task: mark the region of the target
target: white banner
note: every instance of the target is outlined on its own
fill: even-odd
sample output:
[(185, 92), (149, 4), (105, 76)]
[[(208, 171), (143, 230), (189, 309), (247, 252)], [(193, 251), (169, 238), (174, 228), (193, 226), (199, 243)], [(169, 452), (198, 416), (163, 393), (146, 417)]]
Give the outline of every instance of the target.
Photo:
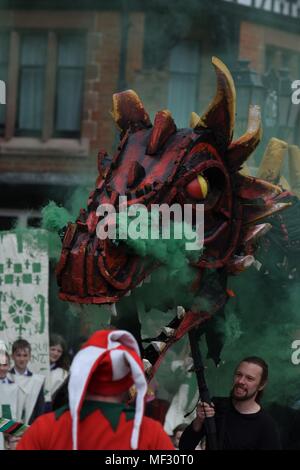
[(0, 337), (7, 345), (10, 355), (12, 343), (17, 339), (21, 338), (25, 339), (31, 344), (32, 352), (32, 358), (28, 368), (34, 372), (46, 374), (49, 370), (48, 310), (48, 254), (45, 247), (39, 247), (37, 240), (41, 240), (42, 231), (30, 231), (30, 236), (26, 230), (24, 237), (13, 233), (0, 233)]

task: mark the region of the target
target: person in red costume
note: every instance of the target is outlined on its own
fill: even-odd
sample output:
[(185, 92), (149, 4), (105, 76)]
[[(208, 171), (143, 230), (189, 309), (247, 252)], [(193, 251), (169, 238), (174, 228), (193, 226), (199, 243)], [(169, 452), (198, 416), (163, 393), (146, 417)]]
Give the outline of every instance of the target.
[[(147, 384), (137, 342), (131, 334), (124, 330), (105, 330), (94, 333), (74, 358), (71, 368), (68, 390), (69, 404), (55, 411), (39, 417), (24, 434), (17, 446), (17, 450), (126, 450), (132, 449), (145, 450), (173, 450), (174, 446), (160, 423), (144, 416), (144, 400), (147, 389)], [(136, 391), (135, 407), (130, 407), (126, 405), (129, 390), (134, 384)]]

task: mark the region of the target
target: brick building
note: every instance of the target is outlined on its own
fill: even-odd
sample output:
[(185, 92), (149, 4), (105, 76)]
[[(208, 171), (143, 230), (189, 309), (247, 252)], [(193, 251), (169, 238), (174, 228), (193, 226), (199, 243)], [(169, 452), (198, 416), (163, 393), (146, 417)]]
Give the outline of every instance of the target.
[(123, 12), (119, 2), (110, 2), (109, 9), (105, 1), (96, 2), (42, 1), (37, 2), (25, 1), (2, 2), (5, 7), (0, 12), (0, 79), (7, 83), (6, 107), (0, 106), (0, 229), (9, 229), (17, 216), (21, 223), (35, 223), (39, 207), (52, 197), (61, 203), (68, 191), (96, 175), (96, 156), (99, 148), (111, 150), (116, 137), (110, 114), (113, 93), (142, 67), (144, 13), (136, 11)]
[[(268, 93), (278, 86), (280, 72), (286, 70), (289, 76), (290, 84), (300, 78), (300, 0), (216, 0), (210, 2), (192, 0), (188, 2), (173, 2), (171, 7), (155, 11), (145, 9), (144, 68), (135, 75), (135, 82), (132, 86), (143, 96), (148, 110), (153, 113), (158, 109), (165, 107), (171, 109), (177, 124), (182, 127), (186, 126), (189, 120), (189, 115), (192, 110), (201, 113), (207, 106), (215, 91), (215, 75), (211, 63), (211, 57), (216, 54), (228, 65), (233, 74), (237, 72), (237, 64), (239, 59), (249, 60), (249, 68), (258, 74), (264, 85), (264, 95), (258, 103), (262, 109), (264, 133), (264, 140), (259, 150), (259, 159), (268, 140), (272, 136), (282, 137), (277, 123), (272, 123), (267, 118), (271, 104), (267, 99)], [(294, 108), (293, 113), (294, 128), (283, 138), (291, 143), (300, 144), (300, 112)], [(237, 132), (244, 132), (246, 123), (241, 124), (241, 117), (237, 107)], [(237, 101), (239, 106), (243, 98), (242, 94), (237, 85)], [(164, 30), (157, 41), (154, 31)], [(154, 53), (158, 48), (159, 54)]]
[[(0, 230), (10, 230), (16, 223), (20, 226), (39, 226), (41, 218), (41, 209), (50, 199), (59, 204), (73, 203), (74, 190), (81, 188), (86, 195), (93, 186), (97, 173), (97, 153), (100, 148), (110, 151), (115, 145), (117, 136), (110, 113), (113, 93), (124, 88), (142, 66), (143, 53), (144, 13), (136, 9), (125, 9), (121, 1), (85, 1), (49, 0), (0, 1), (0, 79), (6, 83), (6, 106), (0, 105)], [(54, 268), (51, 263), (49, 282), (50, 329), (63, 334), (72, 344), (79, 334), (78, 317), (68, 313), (68, 305), (58, 300)], [(89, 322), (82, 313), (83, 324), (80, 334), (85, 334)], [(79, 201), (78, 211), (87, 202), (85, 197)]]
[[(212, 55), (219, 55), (233, 70), (238, 58), (249, 59), (251, 68), (262, 74), (273, 68), (288, 67), (292, 80), (300, 78), (300, 53), (299, 30), (300, 2), (296, 0), (266, 0), (216, 0), (212, 2), (197, 0), (167, 2), (160, 0), (140, 2), (133, 0), (94, 1), (42, 0), (12, 0), (0, 2), (0, 78), (7, 83), (7, 106), (0, 105), (0, 229), (10, 228), (16, 217), (23, 223), (35, 223), (39, 207), (51, 197), (61, 202), (70, 190), (96, 174), (96, 155), (99, 148), (106, 149), (111, 152), (115, 145), (117, 137), (109, 112), (113, 92), (131, 87), (139, 93), (152, 118), (158, 109), (170, 108), (179, 127), (187, 126), (191, 110), (202, 113), (214, 93), (215, 83), (214, 71), (210, 64)], [(32, 221), (27, 218), (31, 209)], [(293, 141), (298, 142), (297, 131)]]
[[(16, 221), (24, 225), (36, 225), (40, 217), (40, 208), (50, 199), (63, 204), (76, 187), (86, 184), (91, 189), (97, 172), (96, 158), (99, 148), (112, 152), (118, 137), (110, 115), (112, 93), (131, 87), (139, 93), (152, 119), (157, 110), (167, 108), (171, 110), (178, 127), (188, 126), (190, 111), (203, 112), (215, 91), (215, 77), (211, 62), (211, 55), (217, 55), (234, 71), (238, 58), (249, 59), (251, 67), (261, 74), (288, 66), (292, 80), (300, 79), (300, 0), (175, 0), (171, 2), (163, 0), (34, 0), (0, 0), (0, 79), (7, 83), (6, 107), (0, 104), (0, 230), (10, 229)], [(292, 139), (296, 143), (300, 143), (300, 122), (298, 118)]]

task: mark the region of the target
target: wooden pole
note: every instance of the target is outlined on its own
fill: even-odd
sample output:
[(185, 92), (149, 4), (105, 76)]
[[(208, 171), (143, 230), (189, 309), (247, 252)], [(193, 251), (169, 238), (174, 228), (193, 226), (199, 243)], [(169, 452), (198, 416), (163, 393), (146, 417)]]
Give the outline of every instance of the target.
[[(198, 385), (199, 393), (201, 401), (210, 404), (211, 400), (208, 388), (205, 380), (203, 363), (201, 353), (199, 346), (195, 329), (194, 329), (189, 332), (189, 338), (191, 350), (192, 355), (194, 363), (194, 368), (196, 375)], [(206, 434), (208, 445), (208, 450), (218, 450), (217, 437), (215, 422), (214, 417), (209, 417), (205, 419), (204, 424), (206, 428)]]

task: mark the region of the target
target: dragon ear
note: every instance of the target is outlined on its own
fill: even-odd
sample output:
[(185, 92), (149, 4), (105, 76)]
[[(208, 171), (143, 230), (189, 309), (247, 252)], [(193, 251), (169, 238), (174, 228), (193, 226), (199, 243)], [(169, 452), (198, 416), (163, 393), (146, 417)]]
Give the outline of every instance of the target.
[(177, 129), (173, 119), (169, 110), (162, 110), (157, 113), (155, 117), (153, 130), (152, 128), (150, 139), (147, 148), (147, 154), (152, 155), (156, 153), (159, 149), (168, 139), (171, 135), (175, 133)]
[(143, 105), (138, 95), (132, 90), (128, 90), (126, 91), (113, 94), (113, 107), (112, 116), (115, 122), (121, 131), (125, 132), (129, 129), (134, 132), (138, 130), (146, 128), (151, 127), (151, 122), (148, 114), (145, 110)]
[(238, 139), (230, 144), (227, 154), (228, 165), (231, 170), (237, 171), (247, 159), (255, 149), (259, 143), (261, 139), (262, 134), (261, 121), (261, 117), (260, 108), (257, 106), (250, 106), (249, 111), (248, 123), (248, 127), (246, 133)]
[(200, 118), (194, 129), (196, 131), (205, 128), (211, 129), (217, 137), (222, 139), (226, 147), (228, 146), (232, 139), (233, 135), (235, 119), (235, 115), (236, 95), (234, 83), (231, 74), (223, 62), (214, 56), (212, 62), (215, 68), (217, 79), (217, 91), (215, 97), (209, 106), (207, 111)]

